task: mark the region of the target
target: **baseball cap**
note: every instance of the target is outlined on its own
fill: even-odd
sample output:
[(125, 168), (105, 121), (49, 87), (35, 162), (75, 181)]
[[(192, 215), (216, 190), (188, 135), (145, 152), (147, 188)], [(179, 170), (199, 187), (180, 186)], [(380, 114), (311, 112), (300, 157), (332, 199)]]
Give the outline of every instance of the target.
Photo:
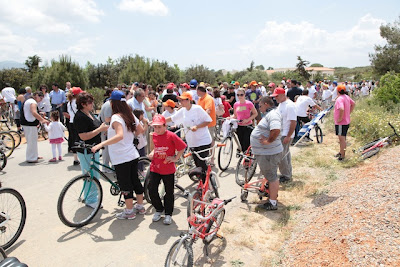
[(263, 83), (262, 82), (258, 82), (259, 85), (263, 85)]
[(338, 84), (337, 81), (333, 81), (333, 84), (337, 85)]
[(136, 86), (138, 86), (140, 84), (137, 82), (132, 83)]
[(152, 121), (152, 125), (164, 125), (166, 124), (166, 120), (164, 116), (162, 115), (158, 114), (154, 116)]
[(187, 83), (183, 83), (182, 85), (181, 83), (181, 86), (187, 89), (191, 88), (190, 87)]
[(190, 82), (190, 87), (192, 88), (196, 88), (198, 84), (198, 83), (196, 79), (192, 79)]
[(247, 88), (248, 86), (248, 84), (244, 84), (243, 87), (243, 88)]
[(272, 82), (268, 84), (268, 87), (275, 87), (276, 86), (275, 83)]
[(180, 96), (178, 96), (178, 99), (184, 100), (187, 99), (192, 100), (192, 96), (189, 92), (185, 92)]
[(174, 83), (168, 83), (166, 88), (169, 89), (174, 89), (176, 87)]
[(274, 97), (280, 94), (285, 94), (285, 89), (279, 87), (275, 89), (273, 93), (274, 94), (269, 95), (272, 97)]
[(225, 95), (221, 95), (220, 97), (223, 102), (226, 100), (226, 96)]
[(108, 99), (113, 100), (121, 101), (122, 98), (125, 98), (125, 94), (122, 91), (116, 90), (112, 92), (110, 98)]
[(83, 92), (83, 90), (79, 87), (73, 87), (72, 90), (72, 94), (74, 95), (78, 95), (78, 94)]
[(344, 93), (346, 90), (346, 89), (345, 85), (340, 85), (338, 86), (337, 87), (337, 91), (339, 92), (343, 91)]
[(174, 107), (176, 106), (174, 101), (170, 99), (167, 100), (167, 101), (163, 103), (163, 106), (168, 106), (172, 108), (176, 108)]
[(235, 81), (231, 81), (230, 85), (231, 83), (232, 85), (235, 84)]
[(257, 82), (253, 80), (254, 81), (251, 81), (249, 85), (252, 86), (257, 86)]
[(240, 84), (237, 80), (236, 83), (235, 81), (233, 85), (240, 85)]

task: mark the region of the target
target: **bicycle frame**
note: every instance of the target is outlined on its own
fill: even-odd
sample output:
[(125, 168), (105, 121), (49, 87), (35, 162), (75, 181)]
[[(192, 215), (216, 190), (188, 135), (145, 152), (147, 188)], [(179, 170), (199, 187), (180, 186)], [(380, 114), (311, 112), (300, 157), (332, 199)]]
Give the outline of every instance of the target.
[(362, 154), (364, 154), (378, 147), (381, 148), (388, 145), (389, 144), (389, 140), (393, 137), (396, 136), (400, 137), (397, 133), (395, 128), (394, 127), (394, 126), (389, 123), (388, 124), (392, 129), (394, 133), (391, 135), (387, 137), (382, 138), (378, 140), (377, 139), (377, 143), (370, 147), (362, 151)]
[[(243, 189), (247, 191), (255, 193), (259, 191), (265, 192), (269, 193), (269, 191), (266, 185), (268, 182), (269, 181), (265, 178), (251, 182), (243, 184)], [(259, 185), (260, 184), (262, 185)]]

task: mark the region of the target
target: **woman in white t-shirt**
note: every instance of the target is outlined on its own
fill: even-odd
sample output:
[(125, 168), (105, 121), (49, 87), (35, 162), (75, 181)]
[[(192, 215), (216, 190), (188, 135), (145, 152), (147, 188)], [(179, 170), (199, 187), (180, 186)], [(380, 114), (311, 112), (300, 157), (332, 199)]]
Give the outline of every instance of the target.
[(218, 113), (222, 114), (217, 116), (222, 116), (222, 115), (225, 111), (224, 112), (224, 108), (221, 97), (220, 98), (220, 93), (219, 89), (215, 89), (213, 92), (214, 101), (216, 113)]
[(50, 116), (51, 108), (52, 108), (51, 106), (49, 93), (48, 92), (47, 93), (48, 89), (46, 85), (41, 85), (39, 89), (43, 93), (44, 97), (40, 103), (38, 104), (39, 106), (39, 111), (41, 112), (45, 112), (47, 117), (49, 118)]
[[(212, 141), (211, 136), (208, 130), (208, 125), (212, 120), (208, 114), (202, 107), (198, 105), (192, 104), (192, 96), (189, 92), (185, 92), (180, 96), (178, 98), (182, 106), (182, 108), (169, 118), (165, 118), (167, 123), (171, 121), (178, 125), (182, 124), (185, 129), (185, 135), (188, 147), (193, 151), (199, 151), (204, 150), (211, 147), (211, 143)], [(197, 155), (193, 154), (193, 158), (197, 167), (201, 167), (205, 175), (207, 169), (206, 163), (198, 158)], [(208, 151), (200, 153), (200, 157), (204, 157), (208, 156)]]
[[(108, 131), (108, 139), (92, 148), (92, 152), (94, 153), (102, 147), (108, 145), (110, 158), (115, 170), (120, 189), (124, 195), (126, 207), (122, 213), (117, 214), (117, 219), (135, 219), (137, 213), (141, 214), (145, 214), (145, 210), (143, 206), (143, 195), (144, 189), (138, 177), (138, 162), (139, 154), (133, 143), (134, 138), (134, 134), (138, 135), (144, 132), (143, 128), (136, 117), (133, 115), (131, 110), (125, 100), (125, 94), (121, 91), (113, 91), (110, 98), (113, 113)], [(137, 204), (133, 207), (133, 191), (135, 191), (137, 199)]]

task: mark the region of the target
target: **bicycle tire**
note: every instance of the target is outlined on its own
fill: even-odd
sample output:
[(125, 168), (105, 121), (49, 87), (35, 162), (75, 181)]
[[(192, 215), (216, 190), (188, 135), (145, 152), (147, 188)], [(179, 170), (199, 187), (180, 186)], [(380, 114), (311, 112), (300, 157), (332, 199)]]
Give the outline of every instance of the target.
[[(245, 162), (246, 158), (243, 154), (239, 159), (237, 165), (235, 175), (235, 179), (236, 183), (240, 186), (243, 186), (245, 183), (250, 181), (254, 175), (257, 167), (257, 163), (255, 159), (248, 159), (247, 163)], [(248, 165), (245, 167), (246, 163)]]
[[(211, 219), (206, 229), (206, 233), (211, 233), (209, 232), (216, 228), (215, 227), (215, 226), (219, 227), (221, 226), (225, 216), (225, 209), (223, 208), (217, 212), (216, 213)], [(204, 240), (203, 241), (204, 243), (208, 243), (212, 242), (212, 241), (218, 232), (217, 230), (216, 232), (210, 235), (206, 236)]]
[[(193, 213), (195, 213), (203, 215), (205, 214), (199, 209), (201, 206), (201, 204), (197, 203), (193, 203)], [(192, 197), (193, 199), (201, 201), (202, 199), (202, 195), (200, 191), (198, 190), (197, 190), (192, 193)], [(187, 218), (189, 218), (191, 214), (190, 205), (190, 203), (188, 203), (187, 208)], [(190, 223), (187, 224), (189, 224), (189, 228), (191, 227)]]
[(184, 251), (183, 256), (184, 256), (181, 263), (171, 262), (172, 260), (173, 255), (175, 252), (177, 248), (179, 252), (183, 248), (182, 247), (178, 248), (179, 243), (181, 239), (177, 239), (172, 245), (167, 255), (165, 262), (165, 267), (177, 266), (175, 265), (178, 264), (178, 266), (185, 266), (192, 267), (193, 265), (193, 251), (192, 246), (190, 241), (186, 240), (183, 242), (183, 246), (186, 252), (186, 254)]
[(215, 176), (212, 174), (210, 174), (210, 185), (212, 189), (214, 196), (214, 197), (219, 198), (218, 186), (216, 180)]
[(1, 144), (1, 148), (6, 156), (8, 158), (13, 152), (15, 148), (15, 142), (13, 137), (10, 133), (6, 132), (1, 132), (0, 134)]
[(381, 148), (377, 147), (373, 149), (372, 148), (369, 152), (368, 150), (367, 152), (362, 154), (362, 159), (364, 160), (369, 158), (377, 154), (380, 150), (380, 149)]
[[(141, 181), (144, 188), (144, 197), (147, 202), (151, 204), (151, 202), (148, 191), (149, 178), (150, 174), (150, 168), (149, 168), (151, 163), (150, 159), (146, 157), (140, 157), (138, 160), (138, 177), (140, 181)], [(143, 170), (141, 170), (139, 169), (141, 164), (143, 166)]]
[[(17, 191), (13, 189), (9, 188), (0, 188), (0, 213), (3, 213), (7, 216), (9, 216), (10, 220), (7, 220), (7, 224), (3, 225), (0, 233), (0, 247), (6, 250), (15, 243), (21, 234), (25, 224), (26, 220), (26, 205), (24, 200), (21, 194)], [(16, 229), (15, 233), (11, 233), (8, 239), (7, 237), (7, 231), (11, 230)], [(15, 198), (7, 201), (6, 197), (11, 195)], [(18, 207), (19, 209), (15, 211), (10, 209), (17, 209)], [(13, 223), (16, 222), (16, 224)]]
[[(229, 166), (233, 156), (233, 142), (232, 137), (228, 136), (223, 140), (222, 144), (225, 144), (225, 146), (219, 147), (218, 156), (218, 165), (221, 171), (226, 171)], [(224, 164), (225, 162), (225, 166)]]
[[(103, 195), (102, 188), (100, 182), (96, 178), (92, 178), (87, 174), (83, 175), (80, 175), (72, 179), (66, 184), (62, 190), (58, 199), (57, 205), (57, 209), (58, 215), (60, 219), (66, 226), (73, 227), (81, 227), (87, 224), (95, 217), (101, 206), (102, 199)], [(82, 200), (81, 194), (87, 194), (84, 192), (86, 185), (90, 187), (86, 190), (91, 190), (91, 195), (94, 196), (94, 200), (96, 200), (91, 203), (96, 203), (94, 209), (86, 205), (85, 200)], [(72, 199), (71, 203), (75, 202), (76, 209), (73, 210), (70, 208), (63, 207), (68, 205), (66, 197), (74, 188), (73, 186), (77, 186), (76, 192), (72, 192), (71, 200)], [(71, 219), (68, 213), (66, 215), (66, 211), (72, 211)], [(96, 189), (91, 189), (92, 185), (96, 187)], [(97, 197), (94, 192), (97, 190)], [(83, 181), (83, 184), (77, 184)]]
[(21, 137), (20, 133), (19, 133), (16, 131), (11, 130), (9, 131), (8, 131), (12, 136), (14, 139), (15, 144), (15, 148), (19, 147), (19, 146), (21, 142)]
[(7, 259), (7, 255), (4, 250), (0, 247), (0, 262), (2, 262), (6, 257)]
[(362, 152), (367, 149), (368, 149), (376, 144), (381, 140), (379, 139), (374, 141), (373, 141), (359, 148), (358, 151)]
[(0, 171), (4, 169), (6, 166), (7, 162), (7, 158), (5, 154), (0, 149)]
[(322, 130), (317, 124), (315, 127), (315, 134), (317, 141), (317, 143), (322, 143), (323, 141), (323, 137)]

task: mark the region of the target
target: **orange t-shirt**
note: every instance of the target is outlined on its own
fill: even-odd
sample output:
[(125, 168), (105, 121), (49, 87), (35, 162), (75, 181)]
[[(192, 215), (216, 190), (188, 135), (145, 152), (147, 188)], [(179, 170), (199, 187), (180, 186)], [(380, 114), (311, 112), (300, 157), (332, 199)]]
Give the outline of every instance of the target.
[(206, 95), (198, 100), (197, 104), (202, 107), (206, 112), (208, 108), (210, 111), (210, 113), (209, 114), (212, 119), (212, 122), (209, 123), (208, 127), (214, 127), (216, 124), (216, 113), (214, 101), (213, 97), (212, 97), (206, 93)]

